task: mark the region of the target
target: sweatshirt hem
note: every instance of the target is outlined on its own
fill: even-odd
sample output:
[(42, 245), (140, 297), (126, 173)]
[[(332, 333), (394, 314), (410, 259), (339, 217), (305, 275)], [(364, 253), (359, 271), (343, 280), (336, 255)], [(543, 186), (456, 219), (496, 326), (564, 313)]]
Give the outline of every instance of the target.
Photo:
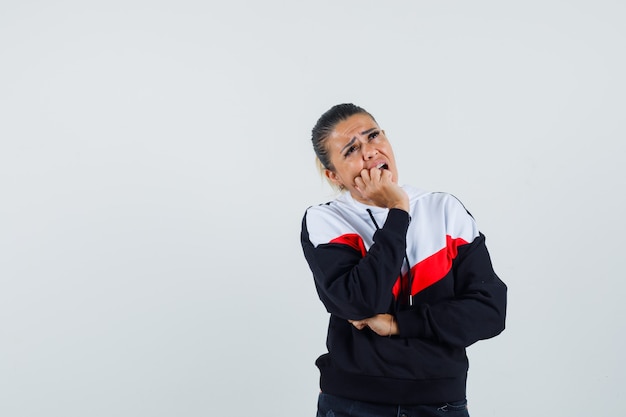
[(377, 376), (358, 375), (344, 372), (334, 369), (324, 369), (320, 379), (320, 387), (322, 392), (359, 401), (382, 404), (407, 405), (421, 405), (441, 403), (465, 398), (467, 374), (456, 377), (417, 379), (401, 379)]

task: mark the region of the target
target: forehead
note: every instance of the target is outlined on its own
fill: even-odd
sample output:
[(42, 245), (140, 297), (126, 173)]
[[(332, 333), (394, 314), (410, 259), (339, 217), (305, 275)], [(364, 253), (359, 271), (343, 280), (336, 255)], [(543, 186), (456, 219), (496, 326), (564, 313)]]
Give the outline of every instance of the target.
[(329, 135), (329, 140), (334, 142), (349, 141), (356, 137), (362, 136), (363, 132), (376, 128), (379, 128), (375, 121), (367, 114), (355, 114), (338, 123)]

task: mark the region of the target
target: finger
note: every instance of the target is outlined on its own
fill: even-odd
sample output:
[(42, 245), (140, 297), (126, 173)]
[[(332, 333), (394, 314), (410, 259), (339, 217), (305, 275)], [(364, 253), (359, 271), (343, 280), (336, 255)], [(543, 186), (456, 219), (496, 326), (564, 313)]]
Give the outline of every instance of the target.
[(362, 178), (365, 183), (369, 182), (371, 179), (370, 171), (366, 169), (362, 169), (360, 173), (360, 177)]
[(366, 188), (366, 186), (362, 179), (360, 177), (356, 177), (354, 181), (354, 185), (357, 191), (360, 193), (362, 197), (366, 197), (364, 195), (364, 191)]
[(392, 172), (390, 170), (386, 169), (373, 168), (371, 169), (376, 171), (370, 174), (372, 178), (372, 179), (376, 179), (380, 182), (392, 182), (393, 176)]
[(384, 171), (378, 168), (374, 167), (372, 169), (371, 167), (369, 174), (372, 181), (380, 180), (382, 176), (382, 171)]
[(381, 171), (380, 176), (381, 174), (381, 179), (392, 181), (393, 179), (393, 175), (391, 171), (387, 170), (379, 170)]
[(366, 325), (367, 324), (363, 321), (351, 321), (352, 325), (359, 330), (362, 330)]

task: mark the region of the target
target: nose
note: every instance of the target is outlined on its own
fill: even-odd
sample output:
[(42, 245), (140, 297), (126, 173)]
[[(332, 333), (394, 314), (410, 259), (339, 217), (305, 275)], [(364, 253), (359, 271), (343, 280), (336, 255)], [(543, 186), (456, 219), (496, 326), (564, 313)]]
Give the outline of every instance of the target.
[(362, 154), (364, 159), (367, 160), (374, 158), (377, 154), (378, 152), (375, 146), (375, 145), (372, 144), (368, 142), (366, 142), (362, 144)]

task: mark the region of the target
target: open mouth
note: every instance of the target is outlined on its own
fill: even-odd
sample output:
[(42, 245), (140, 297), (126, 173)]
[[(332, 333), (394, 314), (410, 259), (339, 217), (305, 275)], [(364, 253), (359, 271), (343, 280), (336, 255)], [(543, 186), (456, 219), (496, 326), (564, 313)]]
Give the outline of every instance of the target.
[(388, 169), (388, 165), (386, 163), (382, 163), (378, 165), (377, 168), (382, 170), (383, 169)]

